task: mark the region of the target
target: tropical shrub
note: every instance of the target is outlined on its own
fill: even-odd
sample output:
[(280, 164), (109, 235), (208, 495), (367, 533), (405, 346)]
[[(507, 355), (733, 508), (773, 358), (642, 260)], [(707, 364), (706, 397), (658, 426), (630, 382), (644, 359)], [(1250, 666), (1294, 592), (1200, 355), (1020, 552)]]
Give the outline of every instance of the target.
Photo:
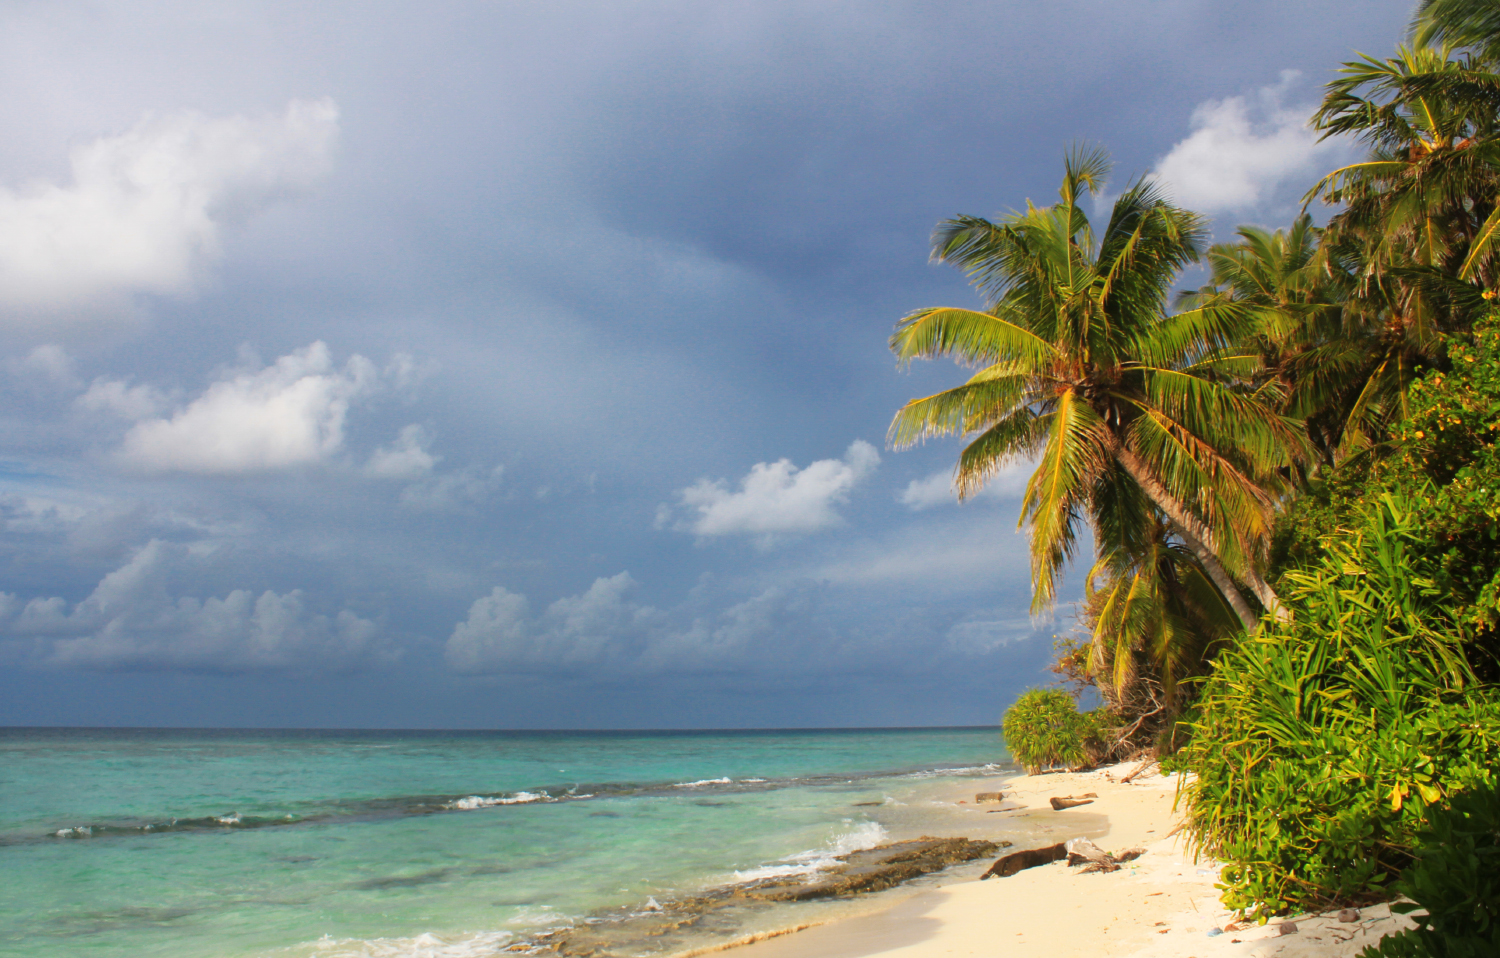
[(1326, 538), (1347, 534), (1387, 491), (1402, 495), (1422, 536), (1408, 545), (1426, 564), (1434, 586), (1452, 611), (1452, 624), (1472, 647), (1471, 662), (1483, 673), (1493, 669), (1489, 660), (1500, 648), (1500, 446), (1500, 317), (1492, 316), (1477, 325), (1471, 337), (1456, 337), (1447, 344), (1448, 371), (1431, 370), (1408, 389), (1406, 419), (1396, 427), (1393, 447), (1383, 460), (1356, 459), (1316, 482), (1288, 508), (1277, 525), (1272, 547), (1272, 566), (1282, 572), (1316, 564)]
[(1075, 767), (1083, 764), (1085, 758), (1082, 742), (1081, 717), (1071, 696), (1058, 689), (1032, 689), (1022, 694), (1005, 714), (1002, 727), (1007, 746), (1015, 760), (1021, 763), (1027, 774), (1035, 774), (1047, 768), (1058, 766)]
[(1097, 763), (1111, 756), (1114, 748), (1117, 720), (1104, 708), (1080, 714), (1072, 696), (1059, 689), (1032, 689), (1022, 694), (1006, 713), (1003, 720), (1003, 733), (1012, 757), (1022, 764), (1029, 775), (1054, 767), (1074, 768)]
[(1186, 787), (1190, 833), (1198, 849), (1228, 862), (1222, 871), (1224, 903), (1260, 919), (1293, 908), (1383, 898), (1385, 887), (1410, 860), (1427, 807), (1479, 780), (1500, 758), (1500, 699), (1475, 682), (1427, 556), (1407, 502), (1389, 494), (1366, 513), (1363, 527), (1348, 536), (1330, 538), (1316, 567), (1283, 575), (1293, 622), (1273, 623), (1221, 654), (1204, 688), (1181, 761), (1198, 776)]
[(1412, 915), (1419, 927), (1385, 939), (1363, 951), (1364, 958), (1489, 958), (1500, 953), (1500, 789), (1492, 779), (1465, 793), (1455, 795), (1447, 806), (1430, 810), (1429, 825), (1417, 832), (1422, 844), (1415, 861), (1391, 888), (1416, 904), (1393, 906), (1393, 910), (1420, 913)]

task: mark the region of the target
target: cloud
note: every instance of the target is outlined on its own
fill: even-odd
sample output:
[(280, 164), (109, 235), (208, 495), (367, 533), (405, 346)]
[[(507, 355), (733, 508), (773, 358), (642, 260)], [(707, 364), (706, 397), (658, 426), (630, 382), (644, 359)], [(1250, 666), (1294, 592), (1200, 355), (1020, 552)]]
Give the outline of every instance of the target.
[(535, 615), (527, 597), (498, 586), (473, 603), (466, 620), (457, 624), (446, 645), (445, 662), (455, 672), (473, 674), (509, 672), (595, 672), (603, 667), (615, 674), (734, 671), (746, 668), (752, 660), (778, 667), (786, 662), (785, 647), (796, 644), (800, 666), (809, 666), (814, 656), (806, 641), (819, 630), (807, 619), (814, 603), (804, 587), (772, 587), (714, 614), (693, 614), (692, 604), (666, 611), (631, 599), (637, 582), (625, 571), (614, 576), (598, 578), (584, 593), (559, 599)]
[(501, 485), (504, 469), (503, 465), (487, 470), (473, 465), (457, 472), (429, 476), (407, 486), (401, 491), (400, 501), (403, 506), (416, 510), (433, 512), (462, 511), (481, 503), (496, 491)]
[[(351, 400), (377, 387), (381, 375), (369, 361), (356, 353), (340, 371), (334, 368), (327, 346), (320, 341), (275, 360), (269, 367), (241, 371), (217, 382), (168, 418), (150, 418), (137, 422), (127, 433), (118, 454), (119, 461), (146, 472), (183, 472), (207, 475), (237, 475), (320, 462), (342, 446), (345, 417)], [(103, 388), (98, 402), (107, 402)], [(122, 397), (116, 409), (127, 405)]]
[(1281, 185), (1295, 181), (1300, 192), (1336, 157), (1349, 151), (1349, 145), (1337, 139), (1320, 141), (1307, 122), (1315, 107), (1309, 104), (1283, 106), (1283, 99), (1299, 77), (1297, 70), (1282, 71), (1280, 84), (1260, 88), (1254, 95), (1204, 101), (1192, 112), (1192, 134), (1177, 143), (1156, 166), (1155, 175), (1179, 205), (1205, 213), (1251, 210), (1277, 200)]
[(0, 304), (15, 310), (54, 313), (107, 302), (136, 293), (187, 295), (201, 282), (207, 264), (218, 257), (220, 228), (243, 221), (278, 200), (303, 192), (329, 171), (338, 131), (338, 112), (332, 100), (293, 100), (282, 115), (210, 117), (191, 111), (147, 117), (125, 134), (101, 138), (72, 152), (72, 185), (36, 183), (16, 191), (0, 187)]
[[(843, 459), (819, 460), (800, 470), (786, 458), (773, 463), (757, 463), (740, 482), (738, 491), (732, 491), (724, 480), (701, 479), (695, 484), (677, 492), (678, 504), (689, 516), (676, 522), (672, 528), (705, 536), (744, 534), (760, 536), (762, 544), (769, 544), (777, 534), (814, 532), (843, 522), (834, 507), (847, 501), (850, 490), (874, 470), (881, 460), (873, 445), (858, 439), (850, 445)], [(665, 525), (675, 513), (666, 505), (658, 514), (658, 525)]]
[(14, 376), (36, 378), (57, 386), (75, 388), (80, 384), (76, 374), (74, 360), (61, 346), (54, 344), (43, 344), (36, 347), (23, 359), (8, 359), (5, 364), (9, 372)]
[(446, 645), (445, 660), (457, 672), (519, 671), (590, 666), (634, 652), (638, 654), (654, 635), (665, 631), (665, 616), (656, 609), (627, 601), (626, 596), (636, 584), (627, 571), (611, 577), (597, 579), (585, 593), (556, 600), (539, 616), (532, 615), (528, 598), (499, 586), (472, 604), (467, 620), (457, 624)]
[(949, 646), (958, 652), (970, 654), (985, 654), (1017, 642), (1029, 641), (1052, 627), (1055, 616), (1033, 618), (1006, 614), (1006, 610), (989, 610), (985, 612), (978, 612), (950, 627), (945, 635)]
[(130, 385), (125, 381), (101, 377), (94, 380), (87, 391), (74, 401), (75, 407), (88, 412), (106, 412), (127, 420), (140, 420), (156, 414), (166, 407), (169, 401), (167, 396), (149, 384)]
[[(898, 501), (914, 511), (921, 511), (940, 505), (958, 503), (957, 494), (953, 487), (953, 476), (949, 470), (911, 481), (898, 497)], [(989, 479), (986, 483), (971, 499), (1005, 500), (1017, 498), (1024, 494), (1028, 482), (1036, 467), (1036, 462), (1019, 460), (1008, 464)]]
[(299, 589), (282, 595), (268, 590), (257, 596), (247, 590), (233, 590), (223, 598), (171, 597), (166, 580), (174, 567), (193, 561), (189, 548), (152, 540), (120, 568), (106, 575), (89, 596), (69, 609), (63, 598), (33, 598), (22, 606), (15, 596), (0, 594), (0, 633), (11, 639), (33, 639), (40, 664), (54, 667), (110, 671), (172, 670), (206, 672), (357, 670), (395, 661), (399, 654), (375, 623), (345, 610), (332, 617), (308, 612)]
[(1015, 520), (999, 509), (979, 512), (949, 512), (916, 519), (865, 538), (848, 538), (815, 563), (789, 572), (842, 587), (913, 590), (929, 595), (971, 591), (1004, 589), (1024, 598), (1030, 594), (1029, 550), (1026, 535), (1016, 529)]
[(372, 454), (365, 468), (366, 474), (377, 478), (410, 480), (422, 477), (430, 473), (441, 458), (433, 455), (424, 448), (429, 439), (420, 425), (413, 424), (402, 428), (393, 447), (378, 447)]

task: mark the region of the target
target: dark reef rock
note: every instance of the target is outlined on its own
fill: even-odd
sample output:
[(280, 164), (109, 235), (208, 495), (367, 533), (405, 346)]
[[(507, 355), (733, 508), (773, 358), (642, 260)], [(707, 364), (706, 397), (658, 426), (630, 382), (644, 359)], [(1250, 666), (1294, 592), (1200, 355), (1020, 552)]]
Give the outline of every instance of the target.
[(845, 857), (842, 863), (810, 883), (774, 882), (746, 887), (740, 894), (768, 901), (796, 901), (845, 896), (882, 890), (949, 866), (994, 854), (1001, 846), (989, 841), (974, 841), (964, 838), (939, 839), (924, 837), (918, 840), (903, 842), (855, 852)]
[(668, 954), (714, 936), (730, 937), (751, 916), (786, 902), (849, 897), (882, 890), (953, 865), (983, 858), (1010, 844), (955, 838), (922, 838), (849, 853), (808, 881), (794, 877), (774, 878), (711, 890), (703, 895), (667, 901), (646, 910), (624, 909), (594, 916), (572, 927), (559, 929), (507, 947), (506, 952), (530, 954), (553, 954), (570, 958), (620, 958)]

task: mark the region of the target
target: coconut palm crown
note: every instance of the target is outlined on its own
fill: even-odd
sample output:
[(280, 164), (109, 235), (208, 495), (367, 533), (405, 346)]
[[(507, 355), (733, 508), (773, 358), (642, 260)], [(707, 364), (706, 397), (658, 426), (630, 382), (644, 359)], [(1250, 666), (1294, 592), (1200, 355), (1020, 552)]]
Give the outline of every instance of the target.
[(969, 438), (956, 466), (955, 485), (961, 498), (974, 494), (999, 468), (1020, 457), (1038, 462), (1023, 499), (1020, 523), (1030, 531), (1035, 610), (1055, 601), (1056, 578), (1077, 549), (1082, 524), (1090, 524), (1101, 547), (1147, 548), (1156, 509), (1203, 567), (1248, 630), (1259, 618), (1234, 581), (1248, 584), (1265, 610), (1281, 614), (1277, 598), (1259, 571), (1273, 506), (1273, 471), (1299, 455), (1299, 431), (1262, 396), (1242, 387), (1260, 361), (1253, 350), (1235, 347), (1253, 321), (1243, 305), (1221, 301), (1169, 315), (1165, 304), (1178, 272), (1200, 257), (1208, 234), (1202, 217), (1170, 204), (1150, 179), (1138, 179), (1117, 198), (1106, 226), (1096, 235), (1081, 204), (1103, 188), (1111, 164), (1102, 150), (1078, 148), (1069, 153), (1058, 204), (1012, 213), (998, 222), (964, 216), (940, 224), (934, 236), (934, 258), (960, 266), (991, 303), (987, 310), (928, 307), (900, 320), (889, 342), (900, 362), (945, 356), (980, 369), (964, 385), (906, 403), (893, 419), (889, 440), (899, 448), (939, 434)]

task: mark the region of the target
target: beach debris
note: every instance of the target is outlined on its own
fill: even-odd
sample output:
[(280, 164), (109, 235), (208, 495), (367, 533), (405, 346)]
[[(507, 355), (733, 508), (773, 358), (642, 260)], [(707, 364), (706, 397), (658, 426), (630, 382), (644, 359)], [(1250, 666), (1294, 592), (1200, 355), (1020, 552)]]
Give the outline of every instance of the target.
[(1068, 854), (1064, 844), (1060, 843), (1054, 845), (1012, 853), (1000, 858), (982, 875), (980, 880), (986, 880), (992, 877), (1009, 877), (1025, 869), (1065, 859)]
[(1291, 921), (1281, 922), (1277, 927), (1277, 934), (1280, 936), (1286, 936), (1298, 934), (1298, 927), (1296, 923)]
[(975, 799), (975, 804), (995, 803), (999, 803), (1003, 801), (1003, 793), (999, 791), (981, 792), (976, 794)]
[(1058, 797), (1054, 796), (1049, 799), (1051, 806), (1054, 810), (1061, 810), (1093, 803), (1091, 799), (1086, 799), (1067, 797)]
[(1220, 936), (1225, 933), (1221, 928), (1213, 927), (1206, 932), (1207, 937), (1215, 937)]
[(1079, 837), (1067, 840), (1064, 844), (1069, 866), (1087, 864), (1082, 873), (1109, 872), (1118, 870), (1121, 864), (1134, 860), (1144, 854), (1144, 849), (1136, 848), (1110, 855), (1086, 838)]
[(1347, 908), (1339, 911), (1337, 915), (1337, 920), (1342, 923), (1357, 923), (1362, 919), (1359, 910), (1354, 908)]
[(1153, 759), (1146, 760), (1132, 772), (1120, 779), (1120, 783), (1124, 784), (1128, 784), (1135, 778), (1151, 767), (1158, 765), (1157, 760)]

